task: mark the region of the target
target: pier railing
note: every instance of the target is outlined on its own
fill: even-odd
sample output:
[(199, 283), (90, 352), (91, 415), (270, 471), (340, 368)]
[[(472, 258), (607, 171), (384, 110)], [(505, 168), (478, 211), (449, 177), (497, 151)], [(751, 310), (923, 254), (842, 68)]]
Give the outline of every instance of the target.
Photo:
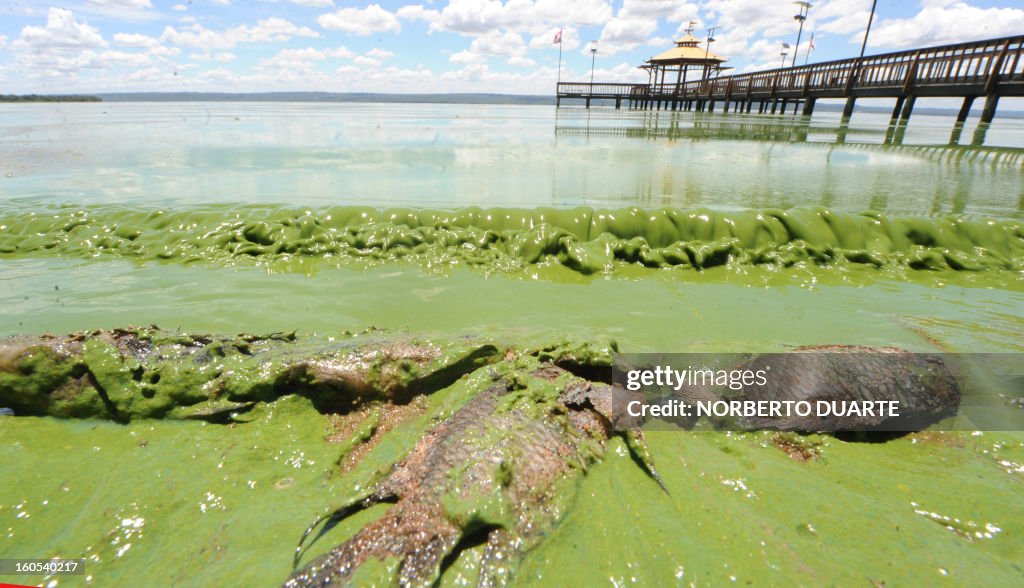
[(622, 84), (561, 82), (557, 86), (558, 98), (581, 98), (645, 100), (727, 100), (785, 98), (805, 99), (810, 98), (931, 96), (960, 97), (998, 94), (1004, 96), (1024, 96), (1024, 35), (919, 49), (835, 61), (692, 81), (682, 84)]

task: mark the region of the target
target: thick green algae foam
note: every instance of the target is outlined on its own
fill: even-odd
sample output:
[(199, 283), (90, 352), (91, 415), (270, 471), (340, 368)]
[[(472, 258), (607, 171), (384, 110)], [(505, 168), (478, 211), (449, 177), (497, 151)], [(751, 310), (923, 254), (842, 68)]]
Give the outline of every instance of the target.
[[(636, 465), (622, 441), (613, 438), (603, 460), (586, 472), (564, 519), (542, 543), (527, 553), (512, 585), (597, 584), (717, 585), (722, 584), (929, 584), (948, 579), (971, 584), (1014, 584), (1024, 573), (1018, 557), (1024, 535), (1024, 510), (1018, 498), (1024, 483), (1024, 437), (1016, 433), (913, 435), (883, 443), (851, 443), (818, 434), (796, 439), (813, 458), (793, 459), (773, 434), (659, 433), (647, 437), (668, 491), (663, 493)], [(86, 557), (87, 578), (59, 578), (58, 586), (125, 584), (278, 585), (289, 573), (295, 541), (312, 519), (345, 496), (356, 493), (412, 448), (431, 424), (453, 412), (479, 391), (462, 381), (430, 397), (425, 413), (388, 433), (344, 476), (335, 472), (343, 447), (326, 441), (330, 423), (304, 398), (289, 396), (258, 408), (233, 427), (197, 422), (144, 420), (126, 424), (33, 417), (4, 418), (0, 423), (0, 456), (15, 483), (0, 486), (0, 552), (5, 557)], [(390, 508), (383, 504), (348, 518), (311, 546), (304, 562), (344, 540)], [(476, 583), (481, 553), (479, 546), (462, 551), (440, 579), (444, 587)], [(2, 581), (47, 583), (48, 578), (0, 577)]]
[(536, 264), (556, 264), (582, 274), (611, 273), (627, 264), (656, 268), (702, 269), (720, 267), (860, 266), (887, 269), (1020, 272), (1024, 267), (1024, 224), (1017, 220), (960, 217), (892, 217), (876, 212), (853, 214), (824, 208), (744, 210), (679, 209), (675, 208), (559, 209), (464, 208), (457, 211), (339, 207), (315, 210), (278, 207), (216, 207), (175, 212), (118, 206), (97, 206), (88, 208), (10, 209), (0, 214), (0, 258), (51, 256), (89, 257), (110, 256), (220, 265), (310, 257), (339, 265), (386, 262), (406, 258), (434, 268), (463, 264), (499, 271), (517, 271)]

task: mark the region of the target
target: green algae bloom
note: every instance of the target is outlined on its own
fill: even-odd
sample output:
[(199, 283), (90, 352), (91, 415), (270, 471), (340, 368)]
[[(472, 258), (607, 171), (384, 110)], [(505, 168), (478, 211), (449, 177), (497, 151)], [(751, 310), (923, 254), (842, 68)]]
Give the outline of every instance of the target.
[(117, 207), (7, 213), (0, 220), (0, 256), (107, 256), (227, 264), (251, 259), (269, 261), (293, 257), (320, 259), (337, 265), (407, 259), (435, 267), (462, 263), (492, 271), (511, 271), (550, 261), (584, 274), (610, 272), (627, 263), (654, 268), (679, 267), (699, 270), (721, 266), (762, 265), (783, 268), (803, 263), (822, 266), (856, 264), (877, 268), (968, 271), (1007, 270), (1018, 273), (1024, 266), (1024, 225), (1019, 221), (950, 216), (933, 218), (896, 217), (874, 212), (848, 214), (825, 208), (734, 211), (671, 208), (571, 209), (466, 208), (454, 211), (341, 207), (315, 211), (264, 207), (219, 208), (178, 212)]

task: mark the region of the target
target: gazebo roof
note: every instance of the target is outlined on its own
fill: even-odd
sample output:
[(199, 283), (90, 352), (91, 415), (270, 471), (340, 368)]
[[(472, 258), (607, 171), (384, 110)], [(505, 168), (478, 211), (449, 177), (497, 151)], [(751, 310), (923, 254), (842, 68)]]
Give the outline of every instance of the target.
[(675, 42), (676, 46), (646, 61), (648, 65), (714, 65), (726, 62), (727, 58), (709, 52), (704, 48), (699, 46), (700, 41), (690, 33)]
[(681, 46), (686, 45), (695, 46), (699, 44), (700, 40), (695, 37), (690, 33), (689, 33), (683, 38), (675, 41), (677, 46)]

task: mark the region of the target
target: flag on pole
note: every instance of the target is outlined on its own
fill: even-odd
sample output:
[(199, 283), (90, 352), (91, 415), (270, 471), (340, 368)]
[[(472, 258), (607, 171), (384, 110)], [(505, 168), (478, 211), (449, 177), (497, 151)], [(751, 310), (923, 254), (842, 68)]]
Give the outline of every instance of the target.
[(809, 51), (811, 51), (815, 50), (814, 35), (814, 33), (812, 32), (809, 43)]
[(557, 44), (559, 47), (558, 72), (557, 83), (560, 84), (561, 82), (562, 48), (563, 50), (562, 41), (562, 35), (563, 29), (559, 29), (559, 31), (555, 35), (553, 40), (553, 44)]

